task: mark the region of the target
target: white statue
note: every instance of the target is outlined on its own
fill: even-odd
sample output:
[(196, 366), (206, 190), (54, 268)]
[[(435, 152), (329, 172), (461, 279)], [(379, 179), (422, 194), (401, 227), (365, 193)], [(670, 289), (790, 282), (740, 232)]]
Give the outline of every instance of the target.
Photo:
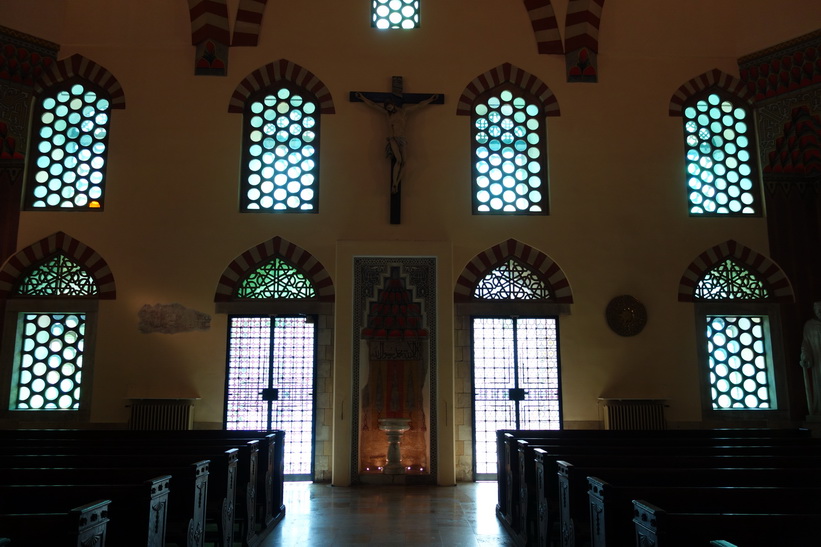
[(800, 364), (804, 371), (804, 376), (809, 414), (815, 416), (821, 416), (821, 301), (814, 303), (813, 309), (815, 317), (808, 320), (804, 325), (802, 346), (801, 347)]

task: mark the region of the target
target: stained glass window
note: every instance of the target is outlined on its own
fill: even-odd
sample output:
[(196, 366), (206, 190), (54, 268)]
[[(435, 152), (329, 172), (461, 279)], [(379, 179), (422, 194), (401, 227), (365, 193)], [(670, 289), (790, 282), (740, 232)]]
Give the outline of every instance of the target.
[(372, 0), (372, 27), (380, 29), (409, 29), (418, 28), (420, 24), (420, 0)]
[(489, 92), (480, 97), (474, 107), (472, 117), (473, 191), (473, 210), (475, 214), (547, 214), (546, 131), (542, 110), (534, 99), (528, 98), (518, 89), (497, 89)]
[(80, 266), (62, 254), (58, 254), (32, 270), (18, 285), (16, 293), (22, 296), (91, 296), (97, 294), (98, 290), (94, 279)]
[(267, 91), (248, 101), (244, 123), (245, 145), (243, 155), (241, 206), (242, 211), (295, 212), (316, 213), (318, 202), (318, 164), (319, 128), (318, 103), (313, 95), (295, 87), (281, 87)]
[(713, 410), (732, 410), (773, 409), (772, 369), (767, 351), (767, 341), (769, 337), (769, 324), (766, 316), (739, 316), (722, 315), (707, 318), (707, 340), (709, 359), (711, 394), (711, 402)]
[(489, 273), (479, 281), (474, 292), (474, 298), (496, 300), (551, 300), (551, 294), (548, 286), (532, 271), (513, 259), (509, 259)]
[(111, 103), (105, 92), (87, 82), (76, 80), (65, 85), (56, 86), (47, 90), (39, 99), (35, 107), (34, 120), (35, 133), (32, 139), (32, 148), (25, 202), (27, 209), (102, 209), (104, 202), (104, 187), (107, 159)]
[(237, 298), (268, 299), (305, 299), (314, 298), (316, 294), (310, 280), (292, 266), (279, 258), (275, 258), (261, 266), (245, 278), (238, 288)]
[(757, 300), (766, 299), (769, 295), (764, 283), (748, 270), (731, 259), (728, 259), (716, 266), (704, 275), (697, 285), (695, 292), (696, 298), (707, 300)]
[(694, 102), (685, 107), (683, 115), (686, 152), (686, 165), (690, 210), (690, 215), (754, 215), (760, 212), (758, 189), (755, 172), (753, 126), (752, 116), (749, 109), (715, 92)]

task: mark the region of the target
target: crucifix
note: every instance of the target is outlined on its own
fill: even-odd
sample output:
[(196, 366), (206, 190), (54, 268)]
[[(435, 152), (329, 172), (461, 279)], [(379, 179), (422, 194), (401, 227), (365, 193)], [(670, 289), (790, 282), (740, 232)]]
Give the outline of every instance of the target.
[(405, 129), (407, 114), (429, 104), (444, 104), (444, 94), (433, 94), (403, 93), (403, 78), (399, 76), (392, 76), (392, 89), (391, 93), (377, 92), (350, 92), (350, 102), (362, 102), (384, 114), (388, 122), (389, 133), (386, 149), (387, 155), (391, 160), (391, 179), (390, 224), (399, 224), (401, 215), (401, 183), (403, 178), (406, 161), (406, 150), (407, 140)]

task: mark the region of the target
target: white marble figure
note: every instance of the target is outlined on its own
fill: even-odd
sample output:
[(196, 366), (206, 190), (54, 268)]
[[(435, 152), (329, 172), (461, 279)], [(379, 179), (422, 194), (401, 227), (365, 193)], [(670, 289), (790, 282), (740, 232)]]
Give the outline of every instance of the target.
[(803, 339), (801, 347), (800, 364), (803, 369), (809, 414), (813, 416), (821, 416), (821, 301), (813, 303), (814, 317), (805, 322), (803, 333)]

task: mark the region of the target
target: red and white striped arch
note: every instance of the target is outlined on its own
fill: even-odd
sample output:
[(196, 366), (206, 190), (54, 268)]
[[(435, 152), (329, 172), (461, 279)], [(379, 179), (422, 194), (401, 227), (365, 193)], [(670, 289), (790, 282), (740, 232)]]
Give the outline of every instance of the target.
[(791, 283), (781, 268), (767, 257), (733, 240), (729, 240), (707, 250), (699, 255), (687, 268), (680, 281), (678, 291), (678, 300), (682, 302), (694, 302), (696, 286), (702, 277), (713, 268), (729, 258), (733, 259), (744, 265), (761, 279), (772, 293), (772, 300), (780, 302), (794, 302), (794, 295)]
[(468, 263), (457, 281), (454, 293), (454, 302), (466, 302), (475, 300), (473, 296), (477, 284), (485, 276), (500, 265), (511, 258), (515, 258), (522, 263), (530, 267), (551, 290), (553, 297), (553, 303), (568, 304), (573, 302), (572, 291), (568, 280), (561, 268), (549, 257), (537, 249), (513, 239), (509, 239), (488, 249), (475, 257)]
[(231, 46), (257, 46), (259, 38), (263, 14), (268, 0), (240, 0), (237, 10), (236, 18), (234, 25)]
[(529, 16), (537, 44), (537, 49), (540, 54), (562, 54), (564, 51), (562, 40), (555, 12), (550, 0), (524, 0), (524, 4)]
[(62, 232), (57, 232), (21, 250), (7, 260), (0, 270), (0, 297), (8, 297), (16, 285), (32, 269), (53, 255), (60, 254), (64, 255), (85, 269), (93, 277), (98, 289), (97, 299), (114, 299), (116, 295), (116, 288), (113, 275), (107, 263), (96, 251), (79, 241)]
[(103, 67), (79, 54), (76, 54), (52, 64), (48, 69), (41, 73), (34, 87), (36, 94), (50, 87), (75, 77), (79, 77), (95, 84), (105, 90), (109, 95), (112, 109), (125, 109), (125, 98), (123, 89), (113, 74)]
[(604, 0), (569, 0), (565, 23), (565, 51), (571, 52), (585, 47), (594, 52), (598, 52), (598, 44), (599, 30)]
[(233, 93), (229, 103), (228, 111), (232, 113), (244, 113), (245, 104), (250, 96), (259, 91), (284, 80), (306, 89), (316, 96), (322, 114), (334, 114), (335, 110), (332, 97), (329, 90), (322, 81), (309, 71), (298, 65), (285, 59), (281, 59), (257, 69), (242, 80)]
[(259, 244), (249, 249), (232, 261), (222, 274), (219, 281), (215, 295), (215, 302), (225, 302), (234, 300), (237, 290), (243, 280), (265, 263), (275, 258), (279, 257), (296, 268), (307, 277), (312, 284), (319, 301), (326, 302), (334, 302), (335, 294), (332, 280), (329, 274), (322, 264), (308, 252), (296, 245), (278, 236)]
[(509, 63), (505, 63), (475, 78), (470, 82), (461, 95), (457, 107), (456, 115), (470, 115), (476, 98), (486, 91), (506, 83), (512, 84), (535, 96), (542, 103), (543, 115), (548, 116), (560, 116), (560, 111), (557, 99), (547, 85), (533, 75)]
[(690, 80), (678, 88), (671, 98), (669, 109), (669, 116), (681, 116), (683, 112), (683, 105), (692, 97), (712, 88), (718, 88), (743, 101), (752, 106), (754, 97), (742, 81), (718, 69), (713, 69)]
[(229, 25), (227, 0), (188, 0), (191, 25), (191, 44), (196, 45), (210, 39), (226, 45), (230, 44), (229, 33)]

